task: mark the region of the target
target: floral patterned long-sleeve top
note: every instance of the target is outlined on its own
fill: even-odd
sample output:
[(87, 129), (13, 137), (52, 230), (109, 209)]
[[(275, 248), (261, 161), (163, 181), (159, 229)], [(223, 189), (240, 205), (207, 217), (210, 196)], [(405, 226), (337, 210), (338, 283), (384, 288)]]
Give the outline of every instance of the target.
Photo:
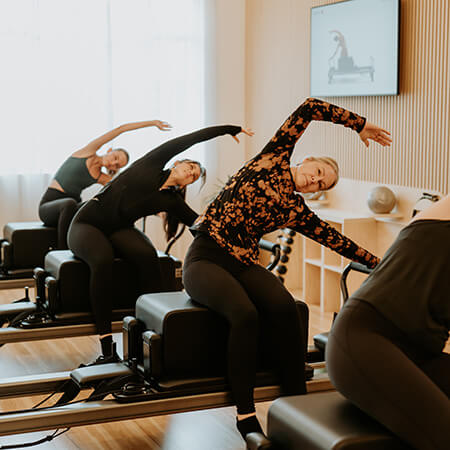
[(258, 263), (259, 249), (258, 242), (263, 235), (278, 229), (288, 227), (312, 239), (345, 257), (374, 268), (378, 262), (378, 258), (349, 239), (321, 219), (308, 208), (303, 197), (295, 192), (295, 185), (290, 169), (290, 159), (296, 143), (312, 120), (328, 121), (348, 127), (358, 132), (362, 130), (365, 124), (364, 118), (344, 109), (317, 99), (308, 98), (283, 124), (262, 151), (244, 165), (230, 180), (191, 228), (194, 232), (199, 231), (208, 235), (238, 260), (247, 265)]

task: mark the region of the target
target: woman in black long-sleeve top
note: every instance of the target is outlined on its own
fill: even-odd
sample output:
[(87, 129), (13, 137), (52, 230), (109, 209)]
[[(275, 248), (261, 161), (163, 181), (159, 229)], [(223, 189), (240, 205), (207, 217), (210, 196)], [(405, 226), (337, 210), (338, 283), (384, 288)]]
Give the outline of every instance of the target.
[(335, 387), (361, 409), (372, 416), (414, 448), (422, 450), (447, 450), (450, 446), (450, 354), (444, 352), (450, 329), (450, 195), (418, 214), (401, 231), (376, 268), (345, 304), (333, 325), (327, 344), (326, 358), (329, 376)]
[(252, 431), (261, 431), (256, 418), (253, 398), (259, 319), (263, 319), (266, 325), (264, 333), (270, 333), (274, 359), (278, 361), (282, 388), (285, 394), (305, 393), (304, 360), (301, 328), (293, 297), (274, 275), (258, 264), (258, 242), (263, 235), (281, 228), (290, 227), (348, 258), (374, 268), (378, 262), (378, 258), (362, 248), (316, 216), (306, 205), (302, 196), (297, 193), (328, 189), (337, 182), (337, 174), (330, 160), (308, 160), (299, 166), (291, 167), (290, 159), (296, 143), (312, 120), (324, 120), (343, 125), (357, 131), (367, 146), (369, 138), (386, 146), (391, 142), (387, 132), (367, 122), (364, 118), (338, 107), (316, 99), (307, 99), (285, 122), (261, 152), (248, 162), (231, 179), (192, 227), (195, 237), (187, 253), (184, 266), (184, 286), (192, 298), (223, 315), (230, 324), (228, 347), (228, 379), (237, 407), (237, 426), (243, 436)]
[(164, 169), (165, 164), (172, 158), (195, 144), (229, 133), (237, 140), (236, 135), (242, 131), (247, 134), (252, 133), (237, 126), (228, 125), (207, 128), (174, 139), (163, 144), (145, 155), (120, 174), (80, 209), (73, 219), (68, 235), (68, 244), (73, 253), (88, 264), (90, 269), (90, 296), (98, 333), (100, 337), (103, 355), (107, 357), (112, 356), (111, 318), (112, 278), (113, 257), (116, 253), (133, 263), (138, 273), (140, 284), (140, 292), (157, 292), (160, 288), (161, 275), (156, 250), (148, 238), (134, 226), (135, 221), (142, 217), (164, 212), (174, 217), (180, 222), (190, 226), (198, 215), (188, 206), (179, 191), (197, 180), (204, 170), (198, 162), (187, 160), (177, 161), (171, 169)]

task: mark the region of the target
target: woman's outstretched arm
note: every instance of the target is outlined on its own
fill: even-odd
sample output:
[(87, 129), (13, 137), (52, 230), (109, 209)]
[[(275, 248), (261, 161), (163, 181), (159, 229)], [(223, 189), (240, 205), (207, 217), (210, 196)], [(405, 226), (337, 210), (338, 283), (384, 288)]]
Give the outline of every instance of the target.
[(280, 152), (288, 150), (292, 153), (295, 145), (312, 121), (326, 121), (345, 126), (359, 133), (360, 137), (367, 146), (370, 139), (383, 145), (390, 145), (391, 140), (387, 131), (377, 126), (367, 122), (365, 118), (338, 106), (332, 104), (315, 98), (308, 98), (293, 112), (278, 130), (270, 141), (263, 150), (262, 153), (269, 151), (274, 152)]
[(84, 147), (78, 151), (74, 152), (72, 156), (81, 157), (87, 157), (92, 156), (104, 145), (123, 133), (128, 131), (132, 131), (137, 129), (154, 126), (163, 131), (171, 130), (171, 126), (167, 123), (159, 120), (152, 120), (148, 121), (134, 122), (121, 125), (91, 141)]
[(365, 265), (370, 268), (376, 267), (380, 260), (379, 258), (363, 248), (321, 219), (304, 204), (301, 204), (292, 211), (292, 217), (287, 226), (347, 258)]
[(170, 159), (194, 145), (223, 135), (229, 134), (239, 143), (239, 139), (235, 136), (242, 132), (252, 137), (253, 133), (250, 129), (244, 129), (240, 126), (226, 125), (209, 127), (184, 135), (171, 140), (148, 152), (144, 157), (151, 159), (152, 163), (164, 166)]

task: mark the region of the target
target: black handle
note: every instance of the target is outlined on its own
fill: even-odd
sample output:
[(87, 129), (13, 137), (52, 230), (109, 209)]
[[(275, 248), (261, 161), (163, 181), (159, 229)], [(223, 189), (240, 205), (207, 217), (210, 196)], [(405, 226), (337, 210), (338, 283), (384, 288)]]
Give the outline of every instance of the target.
[(348, 292), (347, 283), (347, 277), (351, 270), (366, 274), (370, 274), (373, 269), (371, 269), (362, 264), (352, 261), (345, 267), (342, 273), (340, 283), (341, 290), (343, 297), (343, 302), (345, 303), (349, 296)]
[(264, 250), (269, 251), (273, 256), (272, 260), (266, 267), (267, 270), (271, 271), (278, 263), (280, 259), (281, 253), (281, 249), (279, 244), (277, 243), (273, 243), (273, 242), (262, 239), (259, 242), (259, 247)]

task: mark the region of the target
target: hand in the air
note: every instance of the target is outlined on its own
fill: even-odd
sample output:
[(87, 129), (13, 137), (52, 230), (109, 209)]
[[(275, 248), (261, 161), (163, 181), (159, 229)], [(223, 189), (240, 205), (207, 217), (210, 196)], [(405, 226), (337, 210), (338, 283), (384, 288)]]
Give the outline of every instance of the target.
[(373, 140), (383, 146), (390, 146), (392, 140), (388, 131), (381, 128), (367, 121), (363, 129), (359, 134), (360, 138), (368, 148), (369, 144), (369, 140)]
[[(253, 137), (254, 133), (250, 128), (245, 129), (243, 128), (242, 127), (241, 132), (251, 137), (252, 135)], [(238, 136), (237, 138), (237, 134), (236, 136), (232, 136), (234, 140), (238, 143), (240, 142)]]
[(157, 120), (154, 121), (154, 126), (155, 126), (162, 131), (168, 131), (173, 127), (168, 123), (163, 121)]

